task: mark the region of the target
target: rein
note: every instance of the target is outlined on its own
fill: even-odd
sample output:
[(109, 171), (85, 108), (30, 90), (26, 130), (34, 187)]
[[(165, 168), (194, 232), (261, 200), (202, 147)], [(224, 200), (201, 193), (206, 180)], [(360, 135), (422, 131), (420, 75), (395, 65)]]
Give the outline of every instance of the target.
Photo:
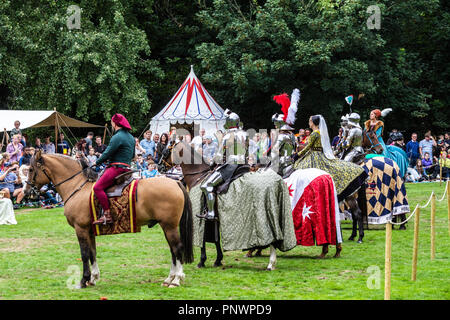
[(381, 145), (381, 143), (379, 142), (376, 144), (374, 144), (368, 133), (368, 131), (364, 130), (364, 133), (369, 141), (370, 141), (371, 145), (371, 148), (372, 150), (379, 145)]

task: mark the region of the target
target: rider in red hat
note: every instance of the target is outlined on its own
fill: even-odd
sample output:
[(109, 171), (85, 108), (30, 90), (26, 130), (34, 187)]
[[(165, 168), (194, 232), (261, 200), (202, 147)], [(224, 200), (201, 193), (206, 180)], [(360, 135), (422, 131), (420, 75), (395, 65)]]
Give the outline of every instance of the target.
[(109, 160), (109, 164), (102, 175), (96, 183), (94, 187), (94, 192), (103, 210), (103, 215), (97, 220), (92, 223), (94, 224), (108, 224), (113, 223), (111, 216), (109, 202), (105, 190), (114, 183), (114, 178), (130, 169), (131, 162), (135, 155), (135, 140), (129, 132), (131, 128), (130, 124), (124, 116), (120, 114), (115, 114), (111, 120), (112, 127), (115, 131), (108, 146), (104, 152), (96, 162), (95, 165), (99, 165), (108, 160)]

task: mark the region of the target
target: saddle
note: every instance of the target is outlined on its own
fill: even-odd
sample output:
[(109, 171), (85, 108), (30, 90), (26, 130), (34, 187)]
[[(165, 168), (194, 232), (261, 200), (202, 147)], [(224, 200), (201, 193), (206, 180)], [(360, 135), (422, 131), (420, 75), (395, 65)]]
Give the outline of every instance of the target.
[(121, 174), (114, 178), (114, 184), (106, 189), (105, 191), (108, 198), (117, 197), (121, 196), (123, 192), (123, 191), (135, 178), (131, 175), (134, 173), (139, 171), (136, 170), (131, 170), (129, 171)]

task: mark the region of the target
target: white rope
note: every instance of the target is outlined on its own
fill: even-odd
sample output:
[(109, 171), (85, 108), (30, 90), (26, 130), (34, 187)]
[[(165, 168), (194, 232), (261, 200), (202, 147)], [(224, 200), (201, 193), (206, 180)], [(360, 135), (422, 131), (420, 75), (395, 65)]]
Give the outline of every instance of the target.
[(412, 213), (406, 220), (399, 223), (393, 222), (392, 220), (390, 221), (389, 222), (394, 225), (400, 225), (404, 224), (410, 220), (413, 215), (414, 217), (415, 212), (416, 214), (417, 209), (419, 206), (419, 204), (417, 204), (416, 207)]
[(434, 192), (433, 190), (428, 201), (426, 205), (422, 206), (419, 207), (421, 208), (425, 208), (430, 204), (432, 197), (434, 193)]
[(446, 185), (446, 187), (443, 195), (441, 199), (436, 201), (440, 202), (443, 201), (445, 197), (447, 194), (448, 185), (450, 184), (450, 180), (447, 180)]

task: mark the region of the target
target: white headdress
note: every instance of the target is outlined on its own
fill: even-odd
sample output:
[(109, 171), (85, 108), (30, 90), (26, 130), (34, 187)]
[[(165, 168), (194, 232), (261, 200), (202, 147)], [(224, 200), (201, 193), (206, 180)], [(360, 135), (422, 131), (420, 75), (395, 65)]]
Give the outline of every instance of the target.
[(322, 148), (326, 158), (331, 160), (335, 159), (331, 146), (329, 137), (327, 127), (325, 120), (322, 115), (318, 115), (320, 118), (319, 128), (321, 139)]

